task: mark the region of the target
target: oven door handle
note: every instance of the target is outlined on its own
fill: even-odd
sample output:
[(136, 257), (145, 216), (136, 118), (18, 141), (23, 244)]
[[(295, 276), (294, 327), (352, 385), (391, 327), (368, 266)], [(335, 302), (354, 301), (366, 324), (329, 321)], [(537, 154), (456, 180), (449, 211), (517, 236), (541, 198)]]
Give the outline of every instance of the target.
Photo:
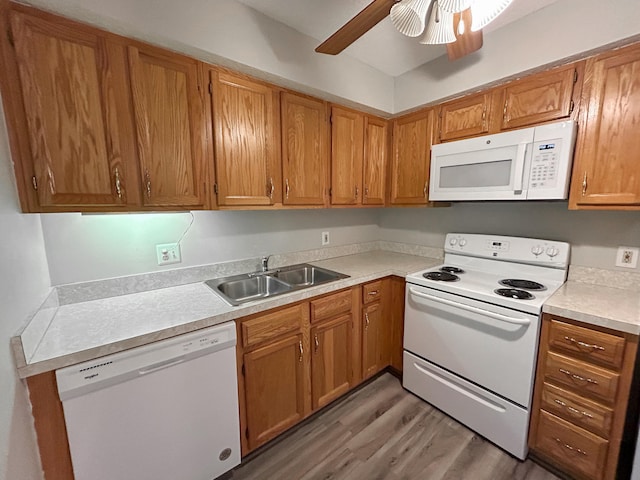
[(500, 321), (523, 326), (530, 325), (531, 320), (524, 318), (517, 318), (493, 312), (483, 309), (463, 304), (453, 301), (437, 297), (420, 292), (410, 287), (409, 290), (411, 294), (439, 303), (458, 308), (471, 312), (481, 314)]

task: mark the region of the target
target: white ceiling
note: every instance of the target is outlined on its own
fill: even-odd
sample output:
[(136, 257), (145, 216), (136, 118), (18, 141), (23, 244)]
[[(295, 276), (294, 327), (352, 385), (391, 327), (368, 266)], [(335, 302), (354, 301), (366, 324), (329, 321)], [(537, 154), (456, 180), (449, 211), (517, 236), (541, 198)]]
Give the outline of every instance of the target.
[[(446, 53), (445, 46), (420, 45), (419, 38), (405, 37), (396, 30), (388, 16), (342, 53), (348, 55), (393, 77), (398, 76)], [(318, 40), (318, 45), (327, 38), (370, 3), (371, 0), (237, 0), (240, 2), (302, 33)], [(560, 0), (514, 0), (504, 13), (484, 30), (485, 34), (547, 6)]]

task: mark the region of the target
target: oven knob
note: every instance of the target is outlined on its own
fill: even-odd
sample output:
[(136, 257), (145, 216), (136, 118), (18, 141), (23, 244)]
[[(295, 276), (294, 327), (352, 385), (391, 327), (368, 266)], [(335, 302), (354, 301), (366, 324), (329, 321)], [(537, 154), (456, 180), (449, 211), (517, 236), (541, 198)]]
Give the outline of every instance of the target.
[(465, 246), (467, 242), (466, 239), (462, 238), (459, 241), (459, 245), (460, 247), (464, 247)]
[(544, 248), (540, 246), (535, 246), (531, 248), (531, 252), (537, 257), (538, 256), (544, 252)]
[(449, 242), (451, 246), (455, 246), (458, 242), (459, 241), (455, 238), (451, 238), (449, 241)]
[(552, 246), (552, 247), (547, 248), (546, 252), (549, 257), (552, 258), (558, 255), (559, 253), (559, 249), (555, 247)]

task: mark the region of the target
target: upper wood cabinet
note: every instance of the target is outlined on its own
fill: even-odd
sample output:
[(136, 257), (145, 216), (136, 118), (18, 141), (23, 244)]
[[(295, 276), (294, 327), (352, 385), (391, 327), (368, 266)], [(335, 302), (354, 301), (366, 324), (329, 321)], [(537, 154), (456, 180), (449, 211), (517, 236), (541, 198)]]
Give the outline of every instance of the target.
[(502, 89), (502, 98), (503, 112), (501, 129), (517, 128), (554, 120), (558, 120), (569, 117), (578, 99), (574, 100), (574, 88), (579, 77), (577, 65), (572, 64), (526, 77), (508, 84)]
[(428, 204), (429, 171), (430, 167), (430, 150), (432, 142), (433, 120), (434, 114), (432, 109), (428, 109), (393, 120), (393, 150), (391, 162), (391, 204)]
[(217, 198), (219, 206), (237, 206), (270, 205), (281, 202), (281, 182), (279, 92), (269, 85), (230, 72), (210, 70), (210, 77), (212, 95), (217, 191)]
[(438, 107), (439, 137), (440, 141), (445, 141), (485, 134), (489, 133), (489, 126), (488, 117), (491, 106), (491, 92), (482, 93), (468, 96), (454, 101), (448, 102)]
[(67, 25), (13, 10), (10, 15), (11, 30), (15, 45), (15, 58), (20, 76), (15, 79), (16, 71), (2, 73), (13, 76), (12, 88), (21, 88), (22, 105), (16, 107), (8, 118), (12, 124), (14, 137), (24, 138), (20, 159), (13, 159), (20, 165), (23, 208), (29, 211), (63, 211), (95, 207), (114, 211), (138, 202), (135, 165), (135, 155), (129, 133), (131, 128), (126, 78), (126, 55), (123, 45), (110, 41), (98, 31), (71, 22)]
[(201, 84), (200, 63), (194, 59), (149, 46), (129, 46), (129, 61), (140, 167), (143, 185), (143, 205), (153, 207), (172, 207), (202, 208), (205, 204), (205, 186), (206, 180), (204, 160), (207, 149), (207, 127), (205, 117), (203, 90)]
[(640, 146), (640, 45), (635, 45), (587, 59), (583, 92), (588, 102), (587, 111), (580, 115), (579, 135), (574, 162), (569, 208), (638, 208), (640, 204), (640, 163), (637, 158)]
[(282, 138), (283, 205), (327, 205), (327, 199), (329, 179), (329, 151), (328, 147), (329, 135), (328, 108), (326, 102), (312, 98), (283, 91), (281, 98)]
[(331, 201), (332, 205), (384, 205), (386, 194), (386, 169), (388, 153), (388, 124), (386, 120), (337, 106), (332, 106), (331, 115)]

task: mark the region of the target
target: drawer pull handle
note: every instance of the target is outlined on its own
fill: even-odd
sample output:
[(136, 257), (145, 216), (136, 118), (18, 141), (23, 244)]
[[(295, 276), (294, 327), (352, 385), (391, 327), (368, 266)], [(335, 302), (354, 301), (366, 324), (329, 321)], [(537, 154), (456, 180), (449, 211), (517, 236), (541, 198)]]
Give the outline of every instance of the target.
[(601, 351), (605, 351), (605, 348), (596, 344), (591, 344), (580, 341), (577, 340), (571, 337), (565, 336), (564, 339), (569, 342), (583, 348), (588, 349)]
[(374, 296), (378, 294), (380, 292), (377, 290), (372, 291), (368, 292), (369, 297), (370, 296)]
[(573, 452), (586, 456), (588, 456), (588, 454), (584, 451), (579, 448), (575, 447), (563, 442), (560, 438), (555, 438), (556, 443), (557, 442), (565, 448)]
[(554, 402), (563, 407), (568, 411), (571, 413), (580, 415), (588, 418), (593, 419), (593, 415), (592, 415), (587, 412), (576, 409), (568, 405), (564, 402), (558, 399), (554, 399)]
[(561, 368), (559, 368), (559, 372), (572, 378), (572, 379), (580, 381), (589, 383), (594, 385), (598, 385), (598, 382), (595, 380), (587, 377), (587, 378), (581, 376), (573, 373), (565, 369)]

